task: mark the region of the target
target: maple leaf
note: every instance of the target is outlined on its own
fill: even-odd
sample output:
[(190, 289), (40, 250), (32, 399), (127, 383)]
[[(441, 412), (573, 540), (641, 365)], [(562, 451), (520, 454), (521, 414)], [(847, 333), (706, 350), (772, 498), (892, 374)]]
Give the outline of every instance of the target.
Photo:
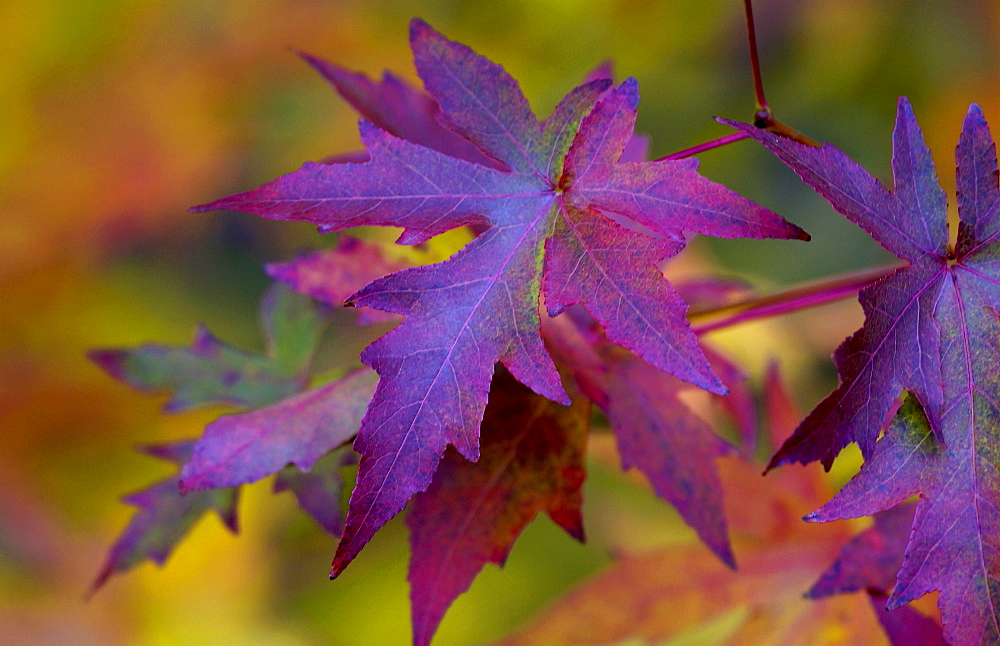
[(278, 472), (275, 477), (273, 490), (276, 494), (287, 490), (293, 493), (300, 507), (315, 520), (320, 527), (335, 536), (341, 536), (343, 529), (343, 519), (341, 511), (341, 493), (343, 489), (343, 468), (356, 463), (357, 456), (349, 446), (345, 446), (331, 451), (314, 463), (308, 471), (301, 471), (298, 467), (290, 465)]
[(324, 77), (335, 89), (364, 119), (395, 136), (460, 159), (501, 170), (503, 166), (485, 154), (470, 141), (458, 133), (443, 126), (438, 119), (440, 110), (435, 99), (389, 71), (384, 72), (381, 81), (376, 82), (361, 73), (352, 72), (330, 62), (308, 54), (300, 54), (302, 58)]
[[(291, 261), (270, 263), (264, 268), (270, 277), (319, 302), (338, 307), (343, 306), (346, 300), (362, 286), (383, 275), (407, 268), (412, 264), (401, 260), (395, 261), (388, 259), (378, 245), (362, 241), (347, 235), (341, 235), (336, 247), (308, 254)], [(393, 314), (367, 308), (359, 308), (358, 324), (366, 324), (395, 320), (399, 318)]]
[(277, 404), (249, 412), (223, 416), (208, 425), (195, 448), (193, 458), (183, 466), (180, 485), (183, 492), (254, 482), (279, 471), (291, 462), (302, 471), (307, 471), (328, 452), (350, 440), (356, 433), (378, 378), (371, 370), (364, 368), (324, 385), (288, 398)]
[[(489, 157), (466, 138), (441, 125), (438, 117), (440, 109), (436, 101), (425, 92), (390, 72), (385, 72), (378, 83), (359, 72), (354, 72), (312, 55), (300, 53), (301, 57), (330, 82), (334, 89), (366, 120), (397, 137), (434, 149), (447, 155), (503, 171), (503, 164)], [(650, 143), (647, 136), (634, 133), (624, 148), (620, 162), (647, 161)], [(612, 62), (605, 62), (586, 75), (584, 83), (603, 80), (614, 82), (614, 71)], [(367, 161), (369, 158), (365, 150), (325, 159), (326, 163)]]
[[(504, 171), (476, 164), (400, 139), (363, 120), (360, 130), (371, 160), (362, 164), (312, 164), (254, 190), (194, 209), (238, 209), (275, 219), (311, 221), (327, 232), (362, 225), (403, 227), (399, 243), (414, 244), (461, 225), (489, 226), (480, 236), (446, 262), (390, 274), (360, 290), (350, 302), (406, 315), (404, 323), (370, 346), (361, 356), (381, 377), (354, 447), (362, 456), (344, 535), (331, 569), (334, 577), (349, 563), (379, 527), (400, 510), (414, 493), (426, 489), (447, 444), (470, 460), (478, 459), (478, 434), (494, 365), (499, 360), (520, 381), (555, 402), (570, 403), (539, 335), (539, 297), (544, 290), (551, 314), (581, 301), (606, 330), (609, 337), (660, 368), (717, 393), (724, 389), (704, 358), (684, 316), (685, 306), (655, 266), (683, 248), (683, 230), (727, 237), (805, 237), (802, 231), (774, 214), (697, 175), (694, 160), (620, 164), (621, 153), (633, 130), (638, 94), (634, 79), (608, 90), (608, 80), (595, 81), (572, 91), (540, 126), (516, 82), (502, 68), (416, 20), (410, 34), (418, 72), (440, 108), (437, 120), (504, 166)], [(616, 220), (637, 223), (653, 236), (633, 231)]]
[[(494, 376), (483, 423), (480, 461), (470, 463), (452, 449), (447, 451), (427, 491), (415, 495), (409, 506), (408, 524), (412, 527), (411, 574), (415, 643), (427, 643), (453, 599), (466, 589), (486, 562), (503, 562), (518, 533), (545, 504), (563, 500), (583, 481), (582, 440), (588, 420), (579, 404), (568, 410), (534, 394), (501, 368)], [(714, 459), (730, 449), (676, 397), (685, 384), (607, 342), (591, 317), (577, 307), (570, 309), (570, 317), (542, 318), (542, 335), (559, 364), (577, 371), (577, 380), (610, 417), (622, 442), (623, 467), (636, 462), (655, 485), (657, 493), (671, 501), (728, 564), (732, 564)], [(347, 284), (359, 282), (360, 275), (388, 265), (379, 246), (346, 238), (335, 248), (269, 267), (269, 274), (327, 303), (338, 303), (351, 291)], [(710, 361), (732, 394), (720, 399), (729, 411), (752, 444), (757, 412), (741, 371), (720, 356), (709, 351)], [(715, 305), (748, 288), (740, 282), (704, 280), (677, 286), (699, 306)], [(574, 536), (581, 537), (577, 495), (572, 509), (555, 517)], [(540, 442), (566, 450), (539, 450)], [(569, 486), (567, 494), (556, 485)]]
[(822, 598), (830, 595), (871, 589), (883, 592), (890, 592), (895, 582), (896, 573), (902, 563), (904, 551), (908, 541), (915, 508), (914, 504), (903, 504), (873, 515), (874, 525), (857, 535), (844, 545), (836, 561), (822, 574), (820, 578), (806, 594), (811, 598)]
[[(543, 330), (553, 352), (572, 373), (581, 391), (605, 413), (615, 433), (623, 471), (635, 467), (647, 476), (656, 494), (672, 504), (710, 549), (730, 567), (735, 567), (724, 516), (721, 484), (715, 465), (716, 458), (731, 452), (731, 447), (713, 432), (706, 422), (690, 410), (678, 397), (686, 384), (660, 371), (633, 354), (608, 342), (597, 328), (596, 322), (577, 308), (563, 317), (543, 319)], [(742, 380), (742, 374), (727, 372), (734, 385)]]
[(542, 509), (572, 536), (583, 541), (581, 488), (585, 477), (585, 448), (589, 418), (589, 405), (578, 403), (565, 407), (533, 393), (501, 368), (495, 374), (481, 430), (481, 450), (478, 462), (469, 462), (453, 449), (447, 450), (428, 489), (413, 496), (406, 519), (411, 532), (410, 574), (414, 643), (421, 646), (428, 644), (449, 605), (461, 593), (465, 591), (486, 562), (502, 566), (519, 534)]
[[(834, 560), (850, 536), (842, 525), (813, 526), (800, 522), (802, 512), (828, 496), (828, 486), (819, 472), (790, 467), (761, 480), (758, 467), (734, 456), (719, 461), (735, 551), (739, 558), (740, 572), (729, 570), (701, 549), (681, 543), (639, 554), (623, 549), (608, 569), (570, 593), (505, 644), (561, 644), (662, 643), (674, 638), (686, 638), (693, 643), (810, 645), (821, 643), (854, 644), (886, 644), (876, 613), (869, 609), (869, 593), (836, 595), (817, 600), (803, 598), (802, 593), (816, 577), (819, 564)], [(768, 415), (767, 432), (779, 437), (785, 434), (784, 422), (799, 418), (774, 368), (769, 371), (765, 393)], [(903, 631), (916, 628), (940, 635), (940, 629), (933, 621), (906, 607), (886, 614)]]
[[(125, 497), (124, 502), (140, 508), (110, 550), (107, 558), (90, 589), (95, 592), (114, 574), (126, 571), (149, 559), (162, 566), (176, 545), (205, 513), (214, 510), (229, 530), (234, 533), (238, 532), (236, 509), (239, 490), (231, 488), (219, 489), (182, 496), (178, 489), (178, 476), (173, 476)], [(190, 458), (194, 442), (180, 442), (174, 444), (139, 446), (141, 452), (181, 465)]]
[[(914, 494), (920, 493), (909, 543), (887, 606), (890, 610), (935, 590), (941, 590), (939, 599), (946, 639), (954, 644), (993, 643), (997, 642), (997, 566), (994, 545), (997, 534), (994, 508), (986, 509), (994, 493), (987, 488), (975, 489), (976, 471), (967, 466), (972, 443), (968, 438), (961, 444), (942, 447), (935, 438), (925, 415), (915, 398), (908, 396), (897, 415), (858, 474), (831, 501), (805, 518), (810, 521), (823, 522), (870, 514), (889, 507)], [(945, 417), (945, 437), (960, 442), (949, 423), (953, 421), (949, 412)], [(995, 481), (986, 484), (995, 489)]]
[[(136, 349), (95, 350), (88, 355), (111, 375), (142, 391), (172, 391), (166, 407), (170, 413), (209, 403), (235, 403), (250, 406), (265, 406), (300, 391), (308, 380), (308, 369), (324, 318), (308, 299), (277, 284), (262, 299), (261, 314), (267, 347), (266, 356), (248, 353), (224, 344), (200, 327), (191, 349), (149, 344)], [(96, 591), (112, 574), (130, 569), (146, 558), (162, 564), (175, 546), (203, 514), (214, 508), (235, 533), (237, 488), (219, 484), (220, 488), (183, 494), (180, 474), (127, 497), (125, 501), (140, 508), (113, 547), (92, 588)], [(303, 508), (331, 533), (340, 529), (339, 466), (352, 459), (341, 450), (319, 460), (316, 471), (305, 475), (295, 466), (284, 467), (291, 461), (306, 469), (323, 454), (307, 453), (309, 460), (293, 459), (278, 464), (274, 471), (284, 468), (275, 484), (276, 490), (292, 489)], [(198, 458), (206, 439), (196, 441), (139, 448), (143, 452), (175, 462), (185, 470), (192, 464), (204, 470), (204, 457)], [(368, 379), (367, 396), (374, 387), (374, 374), (366, 370), (364, 374), (351, 376), (342, 391), (352, 388), (359, 390), (357, 407), (363, 410), (366, 399), (363, 383)], [(279, 460), (299, 447), (293, 443), (274, 454)], [(359, 409), (351, 433), (330, 443), (340, 444), (354, 432), (361, 414)], [(261, 448), (269, 450), (273, 447), (262, 441)], [(213, 448), (211, 435), (208, 440), (209, 451)], [(316, 452), (314, 445), (304, 448)]]
[[(821, 460), (828, 469), (838, 452), (850, 442), (857, 442), (865, 455), (869, 455), (900, 391), (913, 391), (935, 421), (939, 419), (943, 401), (940, 323), (935, 311), (955, 273), (948, 267), (949, 254), (946, 197), (938, 184), (933, 162), (908, 102), (901, 97), (893, 136), (894, 152), (892, 162), (895, 188), (892, 192), (841, 151), (828, 144), (820, 148), (806, 146), (737, 122), (721, 120), (763, 143), (842, 214), (869, 233), (881, 245), (910, 264), (861, 291), (859, 298), (866, 316), (864, 326), (841, 345), (834, 356), (842, 384), (810, 413), (773, 459), (770, 466), (796, 461), (804, 463)], [(964, 205), (963, 216), (975, 219), (974, 205)], [(974, 266), (977, 259), (964, 253), (961, 265)]]
[(171, 391), (171, 396), (164, 408), (169, 412), (180, 412), (203, 404), (226, 403), (249, 406), (262, 406), (282, 399), (299, 391), (308, 381), (309, 363), (322, 326), (322, 317), (308, 300), (283, 287), (275, 287), (262, 299), (261, 320), (267, 346), (266, 355), (247, 353), (221, 341), (200, 325), (190, 348), (151, 344), (132, 349), (102, 349), (90, 351), (87, 356), (113, 377), (143, 392)]
[[(997, 550), (1000, 492), (997, 475), (997, 454), (1000, 387), (997, 377), (1000, 298), (996, 239), (1000, 230), (1000, 193), (995, 146), (979, 106), (970, 106), (956, 150), (959, 224), (958, 242), (953, 252), (949, 250), (946, 200), (909, 103), (901, 97), (895, 124), (893, 166), (896, 188), (891, 194), (863, 169), (834, 147), (811, 148), (733, 123), (769, 148), (836, 208), (909, 264), (859, 294), (866, 316), (865, 325), (845, 342), (836, 354), (842, 384), (810, 414), (771, 462), (821, 460), (828, 464), (847, 442), (858, 441), (867, 459), (863, 469), (836, 498), (808, 519), (818, 521), (872, 514), (921, 493), (905, 560), (889, 602), (891, 608), (938, 589), (946, 637), (951, 643), (991, 643), (1000, 640), (1000, 560)], [(882, 439), (877, 438), (901, 390), (912, 392)]]

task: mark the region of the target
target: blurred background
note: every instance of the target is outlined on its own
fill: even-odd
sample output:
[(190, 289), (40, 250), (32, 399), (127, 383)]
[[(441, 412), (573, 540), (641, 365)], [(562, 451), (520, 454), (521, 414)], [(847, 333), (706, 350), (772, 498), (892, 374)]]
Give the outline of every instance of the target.
[[(161, 414), (162, 397), (142, 396), (113, 381), (85, 359), (86, 349), (149, 342), (188, 344), (198, 322), (241, 348), (261, 349), (256, 303), (266, 284), (260, 264), (331, 243), (308, 225), (270, 222), (247, 214), (187, 214), (186, 207), (251, 187), (310, 161), (359, 147), (355, 114), (291, 50), (303, 50), (375, 76), (387, 68), (415, 79), (407, 43), (407, 22), (415, 15), (507, 67), (542, 116), (595, 65), (611, 58), (621, 76), (636, 76), (642, 92), (638, 129), (652, 136), (654, 158), (728, 133), (710, 117), (750, 118), (754, 107), (741, 1), (734, 0), (330, 1), (117, 0), (0, 2), (0, 643), (243, 643), (298, 644), (406, 643), (409, 638), (406, 531), (399, 519), (389, 524), (337, 582), (326, 581), (335, 543), (295, 510), (290, 496), (272, 497), (266, 484), (244, 489), (241, 536), (231, 537), (214, 517), (200, 524), (162, 570), (148, 564), (113, 580), (88, 603), (82, 599), (112, 543), (133, 512), (116, 499), (171, 472), (169, 466), (132, 452), (133, 444), (197, 436), (221, 408), (170, 417)], [(898, 95), (910, 96), (950, 195), (954, 188), (953, 151), (964, 113), (973, 100), (1000, 126), (1000, 7), (994, 0), (767, 0), (755, 2), (765, 87), (776, 116), (816, 139), (832, 141), (883, 179), (889, 178), (891, 129)], [(581, 547), (541, 518), (524, 533), (504, 571), (490, 566), (444, 619), (436, 644), (478, 643), (503, 636), (609, 560), (612, 545), (687, 542), (693, 537), (667, 505), (597, 462), (586, 487), (589, 545)], [(743, 277), (761, 290), (889, 261), (890, 257), (754, 144), (743, 142), (702, 155), (702, 172), (771, 207), (814, 234), (812, 243), (696, 240), (677, 271)], [(836, 381), (828, 353), (862, 321), (857, 303), (850, 301), (713, 335), (757, 380), (770, 356), (780, 358), (803, 408), (811, 407)]]

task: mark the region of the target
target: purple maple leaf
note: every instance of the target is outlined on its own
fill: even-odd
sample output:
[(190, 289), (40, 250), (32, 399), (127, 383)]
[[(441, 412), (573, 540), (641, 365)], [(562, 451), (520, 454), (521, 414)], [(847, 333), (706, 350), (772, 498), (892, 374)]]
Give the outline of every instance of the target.
[(202, 489), (233, 486), (256, 481), (279, 471), (291, 462), (301, 471), (307, 471), (325, 454), (351, 439), (356, 433), (377, 381), (377, 376), (366, 367), (330, 383), (288, 398), (274, 405), (245, 413), (223, 416), (208, 425), (204, 434), (195, 447), (193, 456), (183, 467), (180, 485), (183, 492)]
[[(915, 494), (920, 494), (909, 545), (889, 605), (890, 609), (938, 589), (946, 639), (956, 644), (1000, 642), (1000, 557), (998, 553), (1000, 494), (997, 475), (1000, 407), (1000, 381), (997, 377), (1000, 297), (1000, 247), (1000, 193), (995, 146), (979, 107), (971, 105), (956, 149), (959, 223), (958, 246), (949, 251), (946, 202), (936, 179), (934, 166), (907, 100), (900, 100), (894, 137), (895, 192), (891, 194), (859, 166), (833, 147), (809, 148), (746, 126), (736, 125), (766, 145), (836, 207), (909, 265), (860, 293), (866, 316), (865, 326), (849, 338), (836, 354), (842, 383), (804, 422), (771, 462), (822, 460), (828, 464), (846, 442), (857, 441), (867, 457), (864, 467), (833, 500), (807, 519), (825, 521), (871, 514), (890, 507)], [(903, 388), (912, 392), (881, 439), (883, 422)]]
[(580, 402), (567, 408), (534, 394), (500, 367), (494, 378), (481, 430), (481, 452), (478, 462), (470, 462), (450, 448), (441, 462), (428, 489), (413, 496), (406, 521), (411, 531), (411, 555), (410, 574), (414, 645), (428, 645), (451, 601), (467, 589), (486, 562), (503, 565), (519, 533), (543, 510), (573, 537), (583, 541), (581, 488), (585, 477), (585, 450), (590, 406)]
[(356, 463), (357, 456), (349, 447), (345, 446), (335, 450), (322, 457), (306, 472), (293, 465), (289, 465), (277, 473), (274, 482), (274, 492), (292, 491), (300, 507), (315, 520), (319, 526), (338, 538), (343, 532), (343, 519), (341, 511), (341, 498), (343, 487), (343, 467)]
[(901, 606), (892, 610), (886, 610), (887, 595), (874, 591), (869, 591), (869, 598), (872, 606), (892, 646), (943, 646), (947, 643), (943, 638), (941, 626), (932, 619), (920, 613), (908, 605)]
[[(715, 464), (715, 458), (731, 452), (731, 447), (714, 433), (705, 421), (692, 412), (678, 397), (685, 384), (653, 367), (633, 354), (607, 342), (596, 328), (596, 322), (579, 309), (575, 309), (566, 316), (544, 321), (546, 337), (554, 353), (572, 373), (582, 392), (605, 413), (616, 436), (623, 469), (637, 468), (647, 476), (656, 494), (671, 503), (707, 546), (729, 566), (735, 568), (723, 507), (722, 487)], [(727, 370), (723, 374), (737, 384), (743, 379), (741, 374)]]
[[(365, 242), (342, 234), (336, 247), (308, 254), (294, 260), (268, 264), (265, 269), (270, 277), (287, 285), (296, 291), (320, 302), (339, 307), (362, 286), (383, 275), (409, 267), (411, 263), (390, 260), (376, 244)], [(399, 318), (392, 314), (361, 307), (357, 323), (366, 324), (394, 320)]]
[(445, 39), (422, 21), (413, 21), (410, 34), (418, 72), (440, 108), (437, 120), (504, 166), (504, 171), (473, 163), (403, 140), (363, 120), (360, 129), (371, 159), (366, 164), (311, 164), (250, 192), (229, 197), (194, 210), (237, 209), (276, 219), (311, 221), (327, 231), (365, 225), (403, 227), (399, 243), (416, 244), (460, 225), (489, 227), (458, 254), (443, 263), (401, 271), (371, 283), (351, 298), (352, 303), (406, 315), (405, 322), (366, 349), (361, 358), (382, 377), (354, 445), (362, 457), (345, 530), (331, 572), (337, 576), (371, 537), (416, 492), (426, 489), (447, 444), (472, 461), (478, 458), (478, 434), (494, 365), (499, 360), (520, 381), (554, 402), (569, 402), (539, 334), (539, 297), (544, 290), (552, 315), (577, 302), (583, 303), (614, 340), (658, 367), (714, 392), (725, 391), (702, 354), (684, 316), (685, 306), (655, 266), (682, 248), (684, 230), (726, 237), (807, 237), (800, 229), (695, 172), (696, 160), (621, 164), (620, 157), (633, 129), (638, 93), (634, 79), (612, 89), (604, 79), (573, 90), (540, 126), (516, 82), (503, 69), (464, 46)]
[(908, 542), (915, 508), (914, 504), (902, 504), (875, 514), (873, 526), (860, 533), (845, 544), (836, 560), (821, 576), (818, 582), (807, 592), (806, 596), (816, 599), (836, 594), (853, 592), (869, 589), (885, 592), (891, 591), (898, 571), (903, 561), (904, 550)]
[(900, 99), (894, 136), (893, 171), (896, 189), (891, 192), (844, 153), (828, 144), (816, 149), (744, 124), (723, 120), (763, 143), (836, 209), (909, 265), (861, 291), (860, 298), (866, 318), (864, 327), (846, 340), (834, 354), (842, 384), (811, 412), (773, 458), (769, 467), (795, 461), (806, 463), (821, 460), (827, 469), (841, 449), (853, 440), (868, 456), (893, 404), (903, 389), (914, 393), (937, 421), (943, 400), (939, 334), (934, 312), (950, 274), (947, 267), (948, 239), (945, 195), (938, 184), (933, 162), (907, 100)]
[[(212, 490), (182, 496), (178, 489), (178, 476), (173, 476), (127, 496), (123, 500), (139, 509), (119, 538), (110, 549), (106, 560), (92, 585), (91, 591), (96, 591), (114, 574), (129, 570), (148, 559), (162, 566), (176, 545), (205, 513), (215, 510), (227, 528), (235, 534), (238, 530), (236, 511), (238, 490), (230, 488)], [(143, 446), (138, 449), (149, 455), (182, 465), (191, 455), (194, 442), (181, 442), (176, 444)]]
[[(822, 508), (805, 518), (810, 521), (821, 522), (867, 515), (886, 509), (915, 494), (921, 493), (903, 563), (887, 605), (889, 611), (935, 590), (941, 591), (939, 601), (947, 641), (956, 644), (996, 643), (1000, 618), (998, 574), (1000, 567), (995, 546), (998, 534), (997, 515), (998, 494), (995, 470), (989, 456), (996, 454), (995, 441), (985, 438), (991, 430), (995, 439), (996, 426), (971, 432), (969, 415), (993, 406), (982, 401), (961, 406), (961, 401), (944, 418), (945, 449), (935, 437), (917, 399), (909, 396), (858, 475)], [(966, 399), (985, 399), (984, 395), (967, 392)], [(946, 386), (946, 396), (956, 395), (950, 384)], [(995, 407), (988, 415), (997, 416)]]
[(363, 74), (350, 71), (332, 63), (307, 54), (301, 54), (302, 58), (324, 77), (335, 89), (364, 119), (395, 136), (438, 151), (450, 156), (502, 170), (502, 165), (487, 156), (471, 142), (459, 134), (442, 126), (438, 119), (440, 111), (437, 102), (426, 93), (414, 87), (391, 72), (385, 72), (380, 82), (375, 82)]

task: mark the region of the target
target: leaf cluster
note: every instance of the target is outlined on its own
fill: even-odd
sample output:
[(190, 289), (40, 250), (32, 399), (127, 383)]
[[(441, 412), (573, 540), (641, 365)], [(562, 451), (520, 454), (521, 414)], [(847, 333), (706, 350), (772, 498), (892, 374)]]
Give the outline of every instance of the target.
[[(634, 132), (639, 95), (635, 79), (616, 84), (605, 68), (568, 93), (546, 120), (536, 118), (516, 82), (503, 68), (415, 19), (409, 35), (423, 91), (388, 73), (378, 82), (312, 56), (303, 56), (359, 113), (364, 152), (313, 163), (255, 189), (193, 209), (233, 209), (273, 219), (313, 222), (324, 234), (367, 226), (397, 227), (400, 245), (434, 246), (438, 234), (467, 227), (472, 241), (444, 262), (420, 265), (343, 233), (333, 247), (266, 268), (276, 282), (261, 305), (267, 348), (258, 355), (233, 348), (200, 328), (191, 346), (94, 351), (92, 358), (111, 375), (142, 391), (169, 391), (168, 412), (219, 402), (247, 409), (209, 423), (202, 438), (143, 450), (179, 464), (180, 473), (125, 499), (140, 509), (113, 548), (94, 586), (148, 558), (160, 564), (199, 517), (214, 509), (234, 533), (239, 487), (274, 475), (274, 491), (290, 490), (321, 527), (339, 538), (330, 577), (339, 575), (386, 522), (406, 508), (412, 550), (410, 574), (414, 643), (429, 644), (447, 609), (487, 563), (503, 564), (521, 531), (542, 511), (573, 537), (584, 541), (581, 489), (587, 474), (588, 437), (595, 420), (611, 428), (622, 470), (637, 469), (705, 543), (651, 554), (623, 554), (607, 573), (573, 593), (511, 643), (608, 643), (633, 638), (654, 641), (696, 629), (738, 608), (725, 633), (731, 643), (816, 643), (836, 625), (850, 644), (888, 638), (899, 643), (991, 643), (1000, 640), (997, 447), (1000, 393), (996, 376), (1000, 277), (996, 262), (1000, 204), (995, 146), (980, 109), (971, 107), (957, 148), (959, 225), (957, 244), (949, 241), (946, 199), (910, 105), (901, 98), (895, 127), (892, 191), (830, 144), (820, 146), (773, 120), (755, 125), (722, 121), (762, 144), (847, 217), (905, 263), (860, 290), (865, 322), (834, 355), (841, 384), (801, 422), (775, 368), (757, 389), (728, 358), (701, 342), (686, 317), (689, 304), (702, 311), (731, 304), (733, 285), (722, 280), (670, 285), (661, 271), (664, 262), (682, 251), (691, 235), (808, 240), (806, 233), (773, 212), (700, 175), (693, 158), (646, 159), (646, 140)], [(358, 307), (353, 325), (397, 324), (360, 354), (362, 366), (333, 378), (313, 361), (332, 307)], [(782, 468), (761, 481), (758, 448), (780, 445), (766, 469), (795, 462), (830, 464), (853, 441), (866, 457), (862, 470), (833, 500), (818, 472)], [(799, 517), (819, 507), (804, 519), (814, 523), (874, 514), (874, 525), (854, 536), (840, 523), (821, 535)], [(939, 590), (943, 627), (906, 604)], [(704, 389), (721, 415), (712, 423), (683, 396), (693, 388)], [(358, 462), (346, 517), (341, 516), (342, 469)]]

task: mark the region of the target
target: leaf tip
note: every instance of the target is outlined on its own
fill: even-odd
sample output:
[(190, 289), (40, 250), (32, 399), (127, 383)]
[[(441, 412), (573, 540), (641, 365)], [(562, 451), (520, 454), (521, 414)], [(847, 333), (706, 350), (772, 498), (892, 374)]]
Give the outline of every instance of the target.
[(411, 44), (428, 37), (439, 36), (441, 35), (435, 30), (425, 21), (418, 17), (414, 17), (411, 21), (409, 27)]
[(292, 50), (298, 57), (325, 76), (324, 70), (329, 64), (325, 60), (300, 50)]
[[(195, 477), (183, 477), (178, 482), (178, 492), (183, 496), (188, 494), (200, 488), (197, 482), (194, 483)], [(183, 475), (183, 468), (182, 473)]]
[(124, 362), (128, 354), (128, 350), (116, 349), (90, 349), (86, 354), (87, 358), (105, 372), (115, 379), (124, 380)]
[(188, 212), (195, 213), (202, 213), (224, 209), (221, 205), (226, 198), (225, 198), (211, 202), (188, 207)]

